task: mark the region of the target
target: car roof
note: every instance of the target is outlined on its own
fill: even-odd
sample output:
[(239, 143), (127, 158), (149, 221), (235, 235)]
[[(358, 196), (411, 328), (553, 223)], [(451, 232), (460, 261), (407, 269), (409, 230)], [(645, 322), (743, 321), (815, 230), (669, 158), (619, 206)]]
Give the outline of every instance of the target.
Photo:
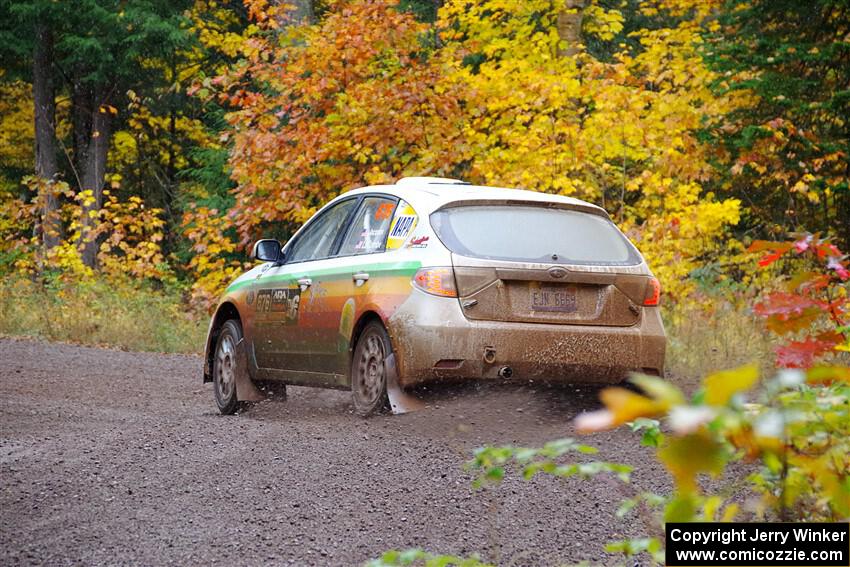
[(392, 185), (378, 185), (365, 187), (346, 192), (338, 198), (367, 193), (387, 193), (403, 199), (408, 202), (417, 210), (427, 214), (448, 204), (458, 202), (493, 201), (520, 201), (558, 204), (607, 217), (607, 212), (597, 205), (575, 198), (519, 189), (474, 185), (457, 179), (434, 177), (404, 177)]

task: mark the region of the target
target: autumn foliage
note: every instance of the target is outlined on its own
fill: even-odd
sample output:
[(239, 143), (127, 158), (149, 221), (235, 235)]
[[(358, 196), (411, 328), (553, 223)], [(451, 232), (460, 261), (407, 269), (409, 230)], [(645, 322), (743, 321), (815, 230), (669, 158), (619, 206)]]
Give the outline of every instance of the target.
[[(846, 249), (847, 171), (846, 99), (840, 92), (843, 47), (831, 41), (850, 32), (843, 9), (830, 3), (779, 7), (776, 3), (661, 0), (642, 2), (503, 0), (425, 2), (421, 0), (338, 0), (316, 3), (307, 19), (285, 4), (264, 1), (151, 3), (123, 11), (71, 14), (66, 6), (40, 1), (1, 8), (20, 44), (80, 76), (37, 76), (18, 64), (21, 53), (0, 51), (0, 101), (3, 148), (0, 152), (1, 262), (8, 270), (58, 270), (73, 273), (116, 272), (142, 279), (176, 278), (187, 288), (191, 305), (206, 310), (244, 264), (247, 246), (261, 236), (287, 237), (329, 199), (348, 189), (414, 175), (435, 175), (577, 197), (602, 205), (638, 246), (663, 284), (666, 303), (705, 302), (705, 285), (739, 285), (770, 289), (774, 271), (753, 270), (747, 248), (755, 238), (776, 238), (796, 230), (818, 230)], [(44, 99), (47, 86), (57, 95), (48, 140), (56, 143), (52, 176), (23, 179), (35, 141), (32, 126), (43, 112), (29, 96), (28, 80)], [(38, 52), (27, 26), (56, 31), (55, 53)], [(72, 23), (86, 16), (106, 32), (95, 41), (80, 35)], [(812, 316), (825, 299), (786, 290), (814, 302), (789, 320)], [(816, 352), (831, 339), (826, 335), (807, 338), (804, 348)], [(92, 182), (90, 145), (105, 162)], [(98, 55), (119, 53), (112, 67)], [(93, 49), (81, 60), (83, 44)]]
[[(433, 29), (398, 11), (396, 2), (337, 2), (318, 25), (290, 31), (289, 40), (280, 42), (276, 19), (261, 20), (270, 33), (252, 39), (250, 57), (232, 70), (208, 83), (217, 91), (217, 100), (233, 109), (228, 115), (236, 203), (230, 214), (242, 247), (273, 223), (302, 223), (324, 202), (341, 191), (369, 183), (391, 182), (405, 175), (450, 175), (476, 183), (517, 187), (579, 197), (605, 205), (650, 258), (670, 294), (687, 294), (691, 287), (685, 277), (707, 256), (718, 252), (718, 238), (740, 219), (740, 201), (718, 198), (701, 186), (710, 176), (709, 153), (697, 140), (696, 131), (707, 117), (718, 117), (739, 105), (743, 95), (717, 97), (708, 86), (716, 77), (700, 59), (702, 13), (669, 26), (633, 32), (633, 44), (614, 48), (606, 61), (578, 48), (573, 57), (561, 57), (565, 42), (555, 30), (560, 8), (549, 2), (446, 2)], [(586, 34), (610, 42), (623, 28), (623, 14), (594, 5), (585, 14)]]
[[(222, 91), (218, 98), (235, 109), (227, 115), (233, 144), (230, 161), (236, 186), (236, 203), (231, 216), (243, 245), (254, 239), (262, 226), (275, 222), (303, 223), (319, 206), (344, 189), (397, 177), (413, 165), (434, 173), (443, 165), (433, 153), (441, 136), (450, 135), (452, 122), (460, 120), (457, 94), (445, 89), (439, 68), (429, 61), (419, 40), (426, 27), (384, 2), (337, 3), (320, 25), (292, 31), (293, 37), (281, 45), (275, 33), (252, 40), (252, 50), (245, 63), (212, 82)], [(431, 171), (419, 164), (435, 162)], [(274, 30), (277, 20), (264, 20)]]

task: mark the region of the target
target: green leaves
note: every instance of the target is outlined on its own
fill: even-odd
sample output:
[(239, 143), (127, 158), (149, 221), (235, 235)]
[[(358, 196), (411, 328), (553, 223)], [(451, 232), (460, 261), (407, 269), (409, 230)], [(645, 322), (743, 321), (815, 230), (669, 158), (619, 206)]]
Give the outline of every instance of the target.
[(625, 540), (607, 543), (604, 547), (605, 551), (612, 553), (621, 553), (627, 557), (631, 557), (645, 552), (651, 555), (655, 561), (660, 564), (664, 562), (664, 551), (661, 542), (658, 538), (635, 538)]
[(483, 447), (475, 450), (473, 459), (465, 464), (467, 469), (479, 471), (479, 475), (473, 482), (474, 487), (479, 488), (487, 483), (500, 483), (506, 474), (506, 468), (513, 465), (518, 467), (523, 478), (529, 480), (539, 473), (565, 478), (576, 476), (583, 478), (589, 478), (604, 473), (615, 474), (621, 481), (628, 482), (632, 467), (614, 463), (595, 461), (576, 463), (558, 463), (559, 457), (571, 452), (588, 455), (598, 453), (596, 448), (576, 443), (573, 439), (566, 438), (546, 443), (542, 448), (532, 448), (505, 446), (499, 447)]
[(387, 551), (378, 559), (367, 562), (364, 567), (397, 567), (410, 566), (433, 567), (495, 567), (491, 564), (483, 562), (476, 556), (466, 558), (452, 555), (434, 554), (418, 549), (410, 549), (402, 551)]
[(658, 447), (663, 439), (663, 435), (660, 428), (660, 422), (655, 419), (651, 419), (640, 417), (629, 424), (631, 431), (636, 432), (643, 431), (641, 441), (641, 445), (648, 447)]
[[(848, 51), (846, 6), (836, 2), (778, 2), (770, 0), (731, 0), (720, 14), (721, 25), (704, 57), (712, 68), (723, 75), (716, 83), (716, 93), (736, 91), (744, 104), (732, 111), (712, 129), (710, 145), (721, 157), (716, 171), (724, 189), (742, 197), (755, 196), (747, 222), (748, 228), (764, 234), (787, 232), (801, 226), (835, 234), (846, 244), (850, 239), (850, 204), (845, 195), (849, 171), (840, 163), (850, 152), (850, 125), (844, 118), (848, 113), (847, 100), (843, 90), (850, 79), (850, 69), (842, 63)], [(775, 261), (781, 254), (776, 250), (763, 258), (764, 266)]]

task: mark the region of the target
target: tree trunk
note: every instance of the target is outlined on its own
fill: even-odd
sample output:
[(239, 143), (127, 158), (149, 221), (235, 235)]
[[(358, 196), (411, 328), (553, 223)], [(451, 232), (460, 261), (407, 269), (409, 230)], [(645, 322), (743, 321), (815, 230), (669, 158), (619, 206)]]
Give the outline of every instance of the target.
[(85, 158), (82, 170), (82, 189), (92, 193), (91, 198), (83, 203), (81, 224), (82, 228), (79, 246), (83, 263), (92, 268), (96, 267), (97, 255), (97, 236), (94, 232), (96, 228), (96, 218), (92, 218), (92, 212), (99, 212), (103, 203), (103, 191), (107, 157), (111, 136), (111, 116), (104, 90), (95, 92), (90, 134), (85, 152)]
[(71, 165), (77, 178), (78, 185), (82, 185), (82, 171), (85, 165), (93, 113), (93, 104), (91, 88), (75, 78), (73, 81), (71, 98), (72, 106), (73, 137), (72, 142), (73, 161)]
[(586, 0), (564, 0), (564, 10), (558, 13), (557, 23), (557, 27), (559, 38), (566, 45), (559, 49), (559, 56), (564, 57), (572, 57), (578, 54), (581, 48), (582, 40), (581, 32), (582, 22), (582, 12), (585, 6)]
[(61, 238), (61, 224), (58, 211), (58, 201), (53, 187), (58, 175), (57, 145), (55, 131), (55, 91), (53, 79), (53, 38), (50, 29), (40, 23), (36, 29), (36, 40), (33, 57), (33, 85), (35, 144), (35, 174), (38, 179), (39, 195), (42, 203), (41, 220), (41, 233), (43, 245), (48, 249), (57, 245)]

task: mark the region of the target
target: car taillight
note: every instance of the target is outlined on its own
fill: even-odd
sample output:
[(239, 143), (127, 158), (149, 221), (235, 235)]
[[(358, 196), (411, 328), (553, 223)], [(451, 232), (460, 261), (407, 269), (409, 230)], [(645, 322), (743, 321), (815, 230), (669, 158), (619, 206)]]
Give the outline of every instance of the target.
[(659, 305), (661, 289), (660, 283), (655, 277), (649, 279), (649, 285), (647, 288), (645, 298), (643, 304), (645, 306), (657, 306)]
[(455, 284), (453, 269), (449, 267), (436, 267), (432, 268), (423, 268), (417, 271), (413, 278), (413, 282), (414, 286), (427, 293), (439, 296), (448, 297), (457, 297), (457, 292)]

